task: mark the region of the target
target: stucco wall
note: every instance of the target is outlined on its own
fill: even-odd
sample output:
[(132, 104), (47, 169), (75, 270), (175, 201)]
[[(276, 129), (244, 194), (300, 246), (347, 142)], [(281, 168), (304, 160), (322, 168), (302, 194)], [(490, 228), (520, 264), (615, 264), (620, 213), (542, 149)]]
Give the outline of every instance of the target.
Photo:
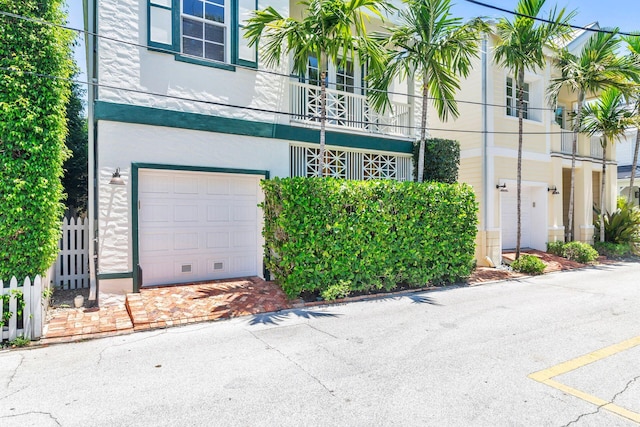
[[(273, 111), (288, 111), (288, 78), (238, 67), (233, 71), (176, 61), (173, 54), (160, 52), (101, 38), (98, 45), (99, 64), (98, 68), (99, 80), (102, 85), (145, 92), (141, 93), (104, 87), (99, 88), (99, 98), (104, 101), (138, 105), (267, 122), (288, 123), (288, 116), (194, 102), (189, 99), (194, 99), (256, 108)], [(147, 42), (147, 0), (99, 0), (98, 9), (99, 16), (98, 25), (100, 34), (110, 38), (145, 46)], [(286, 16), (289, 9), (289, 2), (282, 0), (270, 0), (269, 4)], [(288, 65), (284, 60), (281, 65), (270, 69), (279, 73), (289, 74)], [(181, 99), (149, 95), (148, 92), (185, 98)]]

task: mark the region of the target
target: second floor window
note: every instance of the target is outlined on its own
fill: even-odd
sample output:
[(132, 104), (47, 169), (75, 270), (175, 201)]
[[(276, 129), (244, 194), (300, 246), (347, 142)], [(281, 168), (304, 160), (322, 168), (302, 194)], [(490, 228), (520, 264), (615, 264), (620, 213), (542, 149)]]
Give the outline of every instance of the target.
[[(506, 114), (509, 116), (518, 117), (518, 89), (515, 81), (512, 77), (507, 77), (506, 82)], [(524, 82), (523, 103), (522, 107), (523, 111), (523, 119), (529, 119), (529, 100), (530, 92), (529, 83)]]
[(224, 0), (182, 0), (182, 34), (181, 41), (183, 54), (200, 57), (221, 62), (227, 62), (228, 31), (229, 13)]
[(231, 68), (236, 64), (250, 67), (257, 68), (257, 47), (248, 47), (248, 42), (244, 37), (244, 26), (257, 6), (257, 0), (148, 0), (148, 44), (150, 48), (160, 49), (166, 53), (174, 53), (178, 59), (200, 64)]

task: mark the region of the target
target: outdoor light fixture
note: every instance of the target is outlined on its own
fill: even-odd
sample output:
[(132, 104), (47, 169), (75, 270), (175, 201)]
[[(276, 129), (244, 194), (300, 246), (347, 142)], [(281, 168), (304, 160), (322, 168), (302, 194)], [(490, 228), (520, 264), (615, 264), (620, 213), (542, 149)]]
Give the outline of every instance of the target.
[(111, 185), (125, 185), (125, 184), (120, 174), (120, 170), (118, 167), (113, 174), (111, 179), (109, 183)]
[(558, 190), (557, 191), (557, 186), (553, 185), (555, 186), (552, 186), (548, 187), (548, 191), (551, 191), (552, 193), (552, 195), (556, 195), (560, 194)]
[(503, 185), (496, 185), (496, 189), (500, 189), (501, 192), (508, 192), (507, 188), (506, 187), (506, 183), (501, 184)]
[(634, 194), (635, 198), (640, 198), (640, 191), (635, 191), (635, 192)]

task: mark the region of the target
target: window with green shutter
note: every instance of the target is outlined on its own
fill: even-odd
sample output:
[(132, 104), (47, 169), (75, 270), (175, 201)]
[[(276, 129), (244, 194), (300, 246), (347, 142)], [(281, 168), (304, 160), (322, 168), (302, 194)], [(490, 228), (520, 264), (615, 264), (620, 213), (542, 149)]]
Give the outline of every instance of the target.
[(233, 69), (233, 64), (257, 68), (257, 51), (255, 47), (249, 47), (242, 31), (246, 22), (257, 8), (257, 0), (148, 0), (148, 43), (149, 47), (171, 52), (175, 54), (177, 60), (204, 65)]

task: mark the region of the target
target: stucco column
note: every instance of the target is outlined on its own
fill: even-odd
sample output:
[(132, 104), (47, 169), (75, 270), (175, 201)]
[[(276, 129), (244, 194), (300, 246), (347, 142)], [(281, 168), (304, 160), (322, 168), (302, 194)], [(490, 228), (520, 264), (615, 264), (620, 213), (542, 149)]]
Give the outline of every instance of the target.
[(593, 203), (592, 170), (590, 163), (582, 162), (582, 166), (576, 167), (575, 176), (576, 180), (575, 185), (575, 203), (574, 208), (575, 214), (574, 218), (575, 222), (574, 227), (574, 239), (585, 242), (590, 242), (593, 235)]
[(606, 173), (605, 192), (605, 203), (607, 211), (611, 212), (616, 209), (618, 192), (617, 191), (617, 165), (607, 165)]
[[(547, 191), (548, 203), (548, 235), (547, 242), (564, 241), (563, 210), (563, 194), (553, 194), (553, 191)], [(551, 167), (552, 172), (548, 184), (550, 188), (555, 187), (558, 193), (562, 193), (563, 189), (563, 176), (562, 159), (557, 157), (551, 158), (552, 168)]]

